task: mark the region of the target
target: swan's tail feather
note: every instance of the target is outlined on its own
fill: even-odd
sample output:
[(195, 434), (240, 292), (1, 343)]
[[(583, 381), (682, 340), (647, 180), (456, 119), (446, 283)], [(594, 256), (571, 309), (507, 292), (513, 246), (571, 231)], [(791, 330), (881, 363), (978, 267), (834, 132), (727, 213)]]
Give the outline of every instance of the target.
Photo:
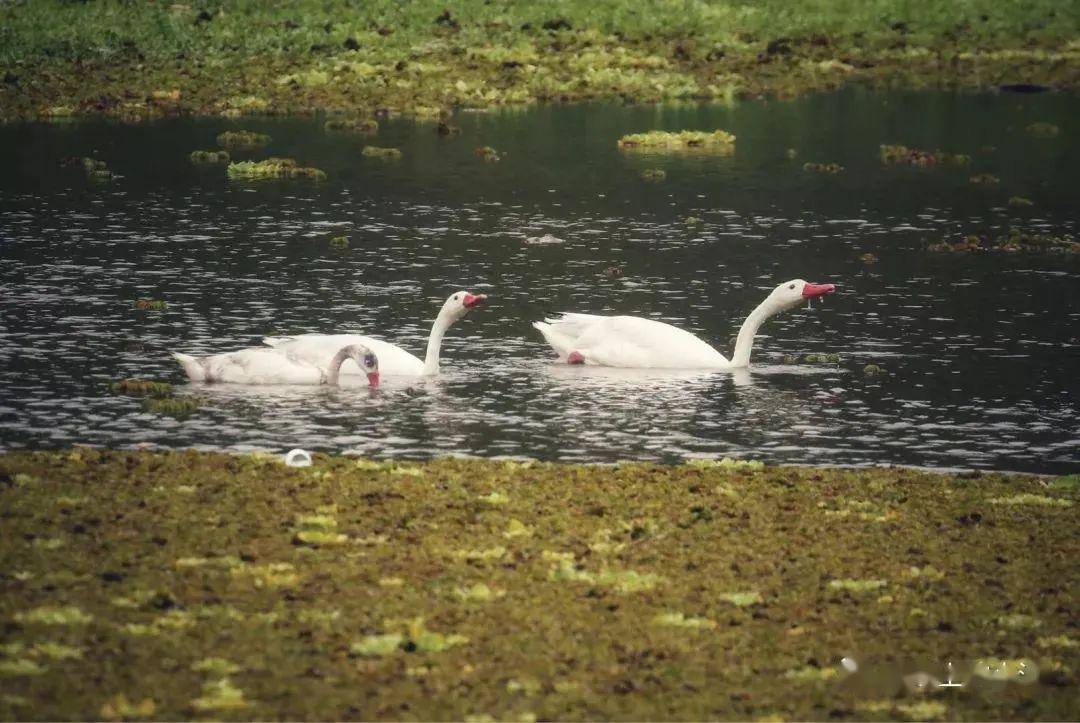
[(275, 337), (270, 336), (262, 338), (262, 343), (267, 346), (274, 347), (287, 343), (293, 340), (293, 337)]
[(184, 369), (191, 381), (205, 381), (205, 368), (196, 357), (181, 353), (173, 352), (172, 355)]
[(560, 359), (564, 359), (570, 350), (571, 340), (556, 332), (551, 323), (537, 321), (532, 324), (534, 328), (538, 330), (549, 344), (559, 356)]

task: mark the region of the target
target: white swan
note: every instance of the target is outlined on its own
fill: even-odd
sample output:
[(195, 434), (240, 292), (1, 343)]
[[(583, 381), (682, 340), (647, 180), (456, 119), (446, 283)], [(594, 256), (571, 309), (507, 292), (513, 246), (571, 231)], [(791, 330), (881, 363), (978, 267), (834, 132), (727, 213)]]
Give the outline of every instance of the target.
[(324, 364), (316, 364), (270, 348), (258, 347), (210, 356), (196, 357), (180, 353), (172, 353), (192, 381), (215, 382), (247, 384), (316, 384), (337, 385), (343, 363), (348, 359), (354, 360), (359, 368), (366, 374), (371, 387), (377, 387), (380, 381), (379, 360), (371, 350), (362, 344), (342, 345), (334, 354), (323, 357)]
[(533, 324), (558, 354), (560, 360), (572, 364), (584, 364), (638, 368), (715, 368), (726, 369), (747, 367), (755, 335), (766, 319), (782, 311), (796, 307), (804, 300), (833, 293), (835, 289), (833, 284), (813, 284), (797, 279), (780, 285), (750, 313), (740, 329), (731, 361), (712, 347), (691, 333), (665, 323), (634, 316), (604, 316), (570, 313)]
[[(349, 334), (307, 334), (290, 337), (267, 337), (262, 341), (276, 350), (309, 362), (325, 358), (344, 345), (361, 344), (371, 348), (378, 357), (382, 373), (386, 375), (417, 376), (438, 374), (439, 368), (441, 343), (446, 330), (473, 309), (485, 302), (488, 297), (484, 294), (475, 295), (465, 291), (460, 291), (451, 295), (443, 305), (431, 329), (424, 361), (396, 345), (371, 337)], [(350, 373), (352, 369), (346, 368), (342, 373)]]

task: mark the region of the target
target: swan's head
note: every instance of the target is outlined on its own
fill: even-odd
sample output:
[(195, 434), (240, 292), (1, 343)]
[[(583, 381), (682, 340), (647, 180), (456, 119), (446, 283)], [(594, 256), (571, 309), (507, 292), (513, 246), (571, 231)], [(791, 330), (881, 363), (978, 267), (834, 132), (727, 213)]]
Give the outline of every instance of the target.
[(833, 293), (835, 289), (834, 284), (814, 284), (800, 279), (796, 279), (779, 284), (769, 296), (769, 301), (773, 303), (778, 311), (788, 310), (797, 306), (809, 299)]
[(345, 349), (349, 358), (353, 359), (367, 376), (369, 384), (372, 388), (378, 387), (380, 380), (378, 361), (377, 356), (366, 346), (358, 344), (356, 345), (351, 345)]
[(486, 294), (475, 294), (465, 291), (458, 291), (451, 295), (444, 304), (440, 312), (440, 316), (446, 317), (449, 323), (454, 323), (464, 317), (470, 311), (485, 303), (488, 298)]

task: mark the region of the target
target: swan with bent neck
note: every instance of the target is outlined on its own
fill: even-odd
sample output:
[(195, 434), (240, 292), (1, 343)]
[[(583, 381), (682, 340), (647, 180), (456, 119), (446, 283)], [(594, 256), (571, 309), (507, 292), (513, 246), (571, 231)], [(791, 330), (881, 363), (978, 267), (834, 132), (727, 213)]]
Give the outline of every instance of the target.
[[(359, 343), (370, 348), (378, 357), (383, 374), (395, 376), (433, 376), (439, 373), (441, 345), (445, 333), (451, 326), (487, 300), (487, 295), (459, 291), (451, 295), (444, 303), (433, 324), (428, 342), (424, 361), (394, 344), (370, 337), (352, 334), (307, 334), (290, 337), (267, 337), (262, 341), (273, 349), (310, 362), (327, 356), (343, 346)], [(346, 374), (352, 372), (349, 367), (342, 372)]]
[(330, 357), (328, 363), (314, 364), (267, 347), (255, 347), (222, 354), (199, 357), (173, 352), (174, 356), (184, 369), (190, 380), (211, 383), (262, 384), (309, 384), (338, 385), (342, 366), (348, 360), (353, 360), (360, 371), (366, 374), (371, 387), (378, 387), (380, 380), (378, 357), (367, 346), (360, 344), (350, 344), (342, 347)]
[(731, 360), (693, 334), (666, 323), (633, 316), (605, 316), (569, 313), (534, 324), (558, 355), (560, 361), (568, 363), (634, 368), (731, 369), (747, 367), (756, 334), (764, 322), (773, 315), (795, 307), (808, 299), (834, 293), (834, 284), (814, 284), (798, 279), (779, 284), (745, 319), (738, 334)]

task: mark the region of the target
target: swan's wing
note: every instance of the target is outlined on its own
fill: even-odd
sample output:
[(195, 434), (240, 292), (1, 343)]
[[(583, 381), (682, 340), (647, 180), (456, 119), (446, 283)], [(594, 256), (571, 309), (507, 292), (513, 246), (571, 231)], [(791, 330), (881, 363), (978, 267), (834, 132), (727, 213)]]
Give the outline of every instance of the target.
[(207, 381), (246, 384), (320, 384), (324, 376), (323, 370), (319, 366), (269, 348), (255, 347), (228, 353), (205, 357), (202, 362), (207, 371)]
[[(378, 359), (380, 374), (390, 376), (400, 375), (417, 376), (423, 373), (423, 362), (415, 356), (395, 345), (381, 340), (359, 335), (343, 334), (322, 335), (318, 334), (306, 334), (293, 337), (269, 337), (263, 341), (272, 340), (276, 342), (267, 351), (285, 354), (295, 359), (325, 368), (336, 353), (346, 346), (360, 344), (365, 346), (375, 353)], [(352, 360), (346, 360), (341, 367), (341, 374), (359, 374), (363, 371)]]
[(583, 355), (587, 363), (619, 367), (642, 368), (714, 368), (728, 365), (726, 358), (706, 343), (691, 333), (666, 323), (639, 317), (615, 316), (570, 321), (581, 324), (583, 331), (575, 340), (575, 346), (572, 350)]

